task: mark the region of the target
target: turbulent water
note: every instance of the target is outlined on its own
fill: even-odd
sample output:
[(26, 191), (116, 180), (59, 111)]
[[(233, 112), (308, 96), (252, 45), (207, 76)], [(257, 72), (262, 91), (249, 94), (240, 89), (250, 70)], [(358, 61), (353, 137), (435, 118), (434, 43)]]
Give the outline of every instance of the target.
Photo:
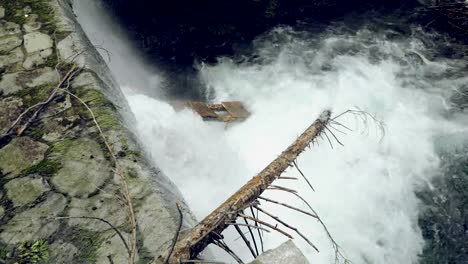
[[(164, 76), (140, 63), (138, 56), (103, 16), (89, 1), (78, 1), (75, 8), (85, 29), (93, 42), (101, 45), (112, 52), (110, 66), (125, 91), (138, 123), (134, 127), (151, 158), (175, 183), (198, 218), (206, 215), (284, 150), (325, 109), (331, 109), (335, 116), (351, 108), (366, 111), (379, 121), (348, 113), (336, 119), (352, 131), (336, 124), (328, 133), (330, 143), (325, 136), (298, 158), (299, 167), (312, 183), (316, 191), (312, 191), (303, 180), (280, 180), (279, 184), (296, 190), (307, 199), (321, 217), (347, 257), (354, 263), (417, 263), (425, 244), (417, 221), (421, 206), (415, 193), (424, 187), (431, 186), (431, 180), (440, 174), (441, 159), (440, 150), (449, 151), (458, 144), (441, 144), (455, 135), (466, 135), (467, 125), (450, 99), (459, 93), (468, 79), (458, 72), (465, 66), (463, 61), (434, 56), (434, 43), (427, 40), (435, 37), (417, 27), (411, 28), (409, 34), (403, 35), (386, 27), (382, 21), (350, 28), (339, 22), (329, 25), (326, 30), (312, 33), (305, 24), (300, 28), (279, 27), (257, 38), (252, 45), (252, 50), (233, 59), (221, 57), (215, 65), (198, 64), (199, 79), (204, 85), (203, 93), (210, 102), (240, 100), (252, 114), (245, 122), (228, 124), (206, 122), (189, 110), (175, 110), (171, 101), (165, 100)], [(334, 252), (326, 233), (315, 219), (265, 202), (264, 208), (297, 227), (321, 250), (317, 253), (296, 235), (295, 241), (312, 263), (333, 263)], [(228, 230), (225, 241), (246, 260), (252, 258), (235, 231)], [(292, 195), (277, 191), (266, 191), (266, 197), (303, 208), (304, 204)], [(264, 235), (265, 249), (273, 248), (286, 240), (281, 235), (270, 233)], [(298, 171), (292, 168), (283, 175), (300, 178)], [(233, 260), (216, 251), (216, 258), (229, 262)], [(465, 136), (458, 136), (458, 142), (466, 142)], [(344, 147), (334, 139), (332, 131)]]

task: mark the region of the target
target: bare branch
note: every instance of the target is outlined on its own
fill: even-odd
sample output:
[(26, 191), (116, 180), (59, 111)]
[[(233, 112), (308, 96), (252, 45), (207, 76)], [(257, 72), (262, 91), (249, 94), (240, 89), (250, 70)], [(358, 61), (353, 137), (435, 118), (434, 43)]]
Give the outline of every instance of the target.
[(278, 217), (269, 213), (266, 211), (262, 209), (257, 206), (254, 206), (256, 209), (270, 217), (274, 219), (278, 222), (282, 224), (284, 226), (294, 231), (300, 236), (311, 246), (318, 252), (319, 252), (318, 248), (305, 236), (296, 228), (290, 225), (283, 221)]

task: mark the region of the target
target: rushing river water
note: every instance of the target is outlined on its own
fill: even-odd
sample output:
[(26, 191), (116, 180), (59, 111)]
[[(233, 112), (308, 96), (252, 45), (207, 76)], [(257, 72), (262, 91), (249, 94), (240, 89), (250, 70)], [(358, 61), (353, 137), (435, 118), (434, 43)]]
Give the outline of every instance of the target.
[[(315, 193), (302, 181), (281, 181), (281, 185), (295, 189), (315, 208), (346, 255), (354, 263), (416, 263), (425, 245), (418, 219), (423, 206), (415, 194), (431, 187), (434, 177), (443, 177), (442, 169), (448, 161), (441, 153), (452, 153), (466, 143), (467, 119), (451, 99), (463, 97), (463, 86), (468, 80), (461, 72), (466, 65), (465, 61), (434, 56), (437, 45), (430, 40), (442, 37), (425, 33), (423, 28), (407, 25), (404, 34), (396, 30), (392, 23), (370, 17), (352, 27), (344, 21), (334, 22), (318, 32), (309, 30), (307, 23), (297, 28), (279, 27), (255, 39), (251, 50), (232, 58), (219, 58), (219, 62), (211, 65), (196, 64), (201, 91), (210, 102), (241, 100), (252, 114), (245, 122), (233, 124), (206, 122), (189, 110), (176, 111), (166, 96), (166, 76), (155, 68), (141, 63), (140, 54), (132, 49), (118, 29), (96, 4), (89, 0), (75, 2), (75, 9), (84, 28), (91, 40), (111, 52), (110, 67), (125, 92), (137, 122), (133, 127), (151, 158), (179, 188), (196, 216), (201, 219), (277, 156), (325, 109), (331, 109), (335, 115), (350, 109), (362, 109), (384, 122), (384, 129), (371, 119), (366, 122), (352, 115), (344, 115), (338, 120), (354, 131), (334, 132), (344, 146), (332, 139), (333, 149), (325, 138), (298, 157), (298, 165), (314, 186)], [(294, 240), (312, 263), (333, 263), (333, 250), (324, 230), (315, 220), (270, 204), (263, 204), (265, 208), (302, 230), (321, 250), (317, 253), (298, 237)], [(228, 230), (225, 240), (247, 261), (251, 256), (236, 233)], [(299, 207), (305, 206), (287, 193), (267, 191), (266, 197)], [(286, 240), (280, 235), (269, 233), (264, 236), (265, 250), (274, 247)], [(232, 263), (232, 259), (215, 250), (216, 258)], [(293, 177), (300, 175), (295, 169), (290, 169), (283, 175)]]

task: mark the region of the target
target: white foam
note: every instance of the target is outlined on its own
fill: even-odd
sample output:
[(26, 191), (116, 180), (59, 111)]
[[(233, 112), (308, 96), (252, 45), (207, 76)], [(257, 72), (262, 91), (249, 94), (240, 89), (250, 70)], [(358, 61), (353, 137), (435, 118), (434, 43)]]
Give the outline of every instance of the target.
[[(138, 129), (144, 139), (152, 138), (147, 146), (154, 159), (179, 187), (193, 210), (200, 218), (205, 215), (278, 155), (325, 109), (330, 108), (339, 113), (355, 106), (374, 114), (386, 124), (386, 133), (380, 142), (379, 129), (370, 122), (366, 127), (349, 115), (339, 120), (355, 130), (347, 135), (334, 131), (345, 147), (334, 142), (334, 150), (325, 139), (299, 157), (298, 163), (303, 172), (307, 175), (317, 191), (313, 194), (304, 181), (285, 183), (285, 186), (298, 190), (320, 214), (332, 234), (354, 263), (415, 263), (424, 243), (417, 225), (418, 203), (414, 193), (416, 187), (431, 178), (439, 165), (433, 144), (435, 135), (453, 130), (456, 126), (443, 119), (439, 114), (444, 106), (441, 93), (428, 92), (407, 82), (421, 77), (401, 76), (403, 68), (393, 58), (371, 63), (365, 53), (329, 57), (336, 41), (353, 41), (360, 44), (359, 36), (324, 38), (322, 46), (308, 47), (300, 40), (290, 39), (266, 65), (238, 65), (226, 59), (214, 66), (201, 65), (201, 77), (214, 95), (214, 101), (239, 100), (244, 102), (253, 115), (244, 122), (223, 130), (222, 125), (204, 122), (196, 115), (187, 111), (176, 113), (166, 103), (139, 95), (129, 95), (129, 101), (139, 121)], [(320, 249), (320, 253), (315, 252), (296, 236), (296, 240), (312, 263), (330, 263), (334, 257), (332, 248), (322, 228), (315, 220), (266, 203), (265, 208), (302, 230)], [(286, 193), (270, 191), (266, 196), (304, 208), (300, 201)], [(404, 55), (405, 51), (392, 43), (376, 43), (381, 51)], [(267, 249), (278, 245), (286, 239), (278, 234), (268, 234), (264, 238)], [(249, 253), (241, 242), (237, 241), (234, 248), (244, 257), (249, 258)], [(430, 66), (412, 66), (405, 71), (425, 71)], [(232, 243), (237, 236), (234, 232), (228, 232), (226, 241)], [(299, 173), (292, 168), (284, 175), (298, 177)], [(430, 83), (422, 79), (417, 79), (420, 86), (429, 88)], [(330, 64), (331, 71), (316, 70), (326, 63)], [(443, 68), (449, 66), (442, 64), (434, 65)], [(268, 44), (260, 49), (272, 48)]]
[[(335, 142), (332, 150), (325, 138), (298, 158), (299, 166), (317, 190), (312, 193), (304, 181), (284, 182), (285, 186), (298, 190), (311, 204), (321, 216), (331, 232), (353, 263), (415, 263), (424, 243), (417, 225), (418, 201), (414, 194), (417, 186), (429, 180), (438, 168), (438, 159), (434, 150), (434, 139), (437, 135), (461, 129), (458, 125), (443, 118), (440, 114), (448, 104), (443, 100), (459, 80), (429, 79), (453, 67), (452, 63), (441, 61), (434, 62), (424, 57), (424, 44), (416, 39), (392, 42), (365, 30), (352, 34), (325, 36), (303, 36), (287, 28), (280, 28), (271, 34), (272, 38), (259, 42), (258, 52), (263, 63), (238, 65), (226, 59), (214, 66), (200, 65), (200, 77), (207, 85), (212, 101), (241, 100), (253, 114), (245, 122), (224, 128), (224, 124), (203, 122), (200, 117), (187, 110), (178, 112), (160, 98), (152, 98), (133, 92), (146, 90), (144, 79), (136, 82), (126, 80), (125, 76), (152, 79), (164, 79), (160, 76), (131, 74), (141, 66), (123, 67), (125, 60), (112, 60), (109, 65), (126, 90), (130, 105), (138, 121), (135, 127), (141, 140), (154, 161), (178, 186), (196, 215), (202, 218), (272, 160), (300, 134), (325, 109), (331, 108), (335, 114), (357, 106), (373, 114), (386, 123), (386, 135), (381, 139), (379, 129), (370, 123), (367, 127), (349, 115), (338, 120), (355, 130), (345, 135), (335, 132), (345, 147), (341, 147)], [(264, 208), (299, 228), (321, 249), (320, 253), (315, 252), (296, 236), (296, 241), (312, 263), (332, 263), (334, 251), (322, 228), (315, 220), (274, 205), (264, 204)], [(127, 58), (131, 48), (106, 41), (106, 35), (115, 33), (98, 20), (100, 16), (89, 16), (88, 34), (96, 31), (94, 43), (100, 44), (112, 52), (114, 57)], [(233, 231), (227, 231), (225, 240), (246, 260), (250, 257), (249, 252)], [(304, 204), (285, 193), (270, 191), (265, 196), (303, 208)], [(278, 245), (286, 239), (274, 233), (264, 235), (265, 250)], [(406, 56), (411, 52), (418, 55), (425, 64), (408, 63)], [(298, 172), (291, 168), (285, 175), (299, 177)], [(374, 52), (379, 59), (369, 59)], [(224, 261), (234, 262), (223, 254)], [(150, 84), (162, 86), (162, 81)]]

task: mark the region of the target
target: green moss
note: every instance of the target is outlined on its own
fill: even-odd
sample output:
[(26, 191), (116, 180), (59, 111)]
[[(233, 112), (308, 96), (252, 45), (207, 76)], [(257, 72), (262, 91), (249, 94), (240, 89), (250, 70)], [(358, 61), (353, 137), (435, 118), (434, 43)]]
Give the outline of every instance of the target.
[(6, 10), (5, 19), (7, 20), (21, 25), (25, 23), (27, 18), (25, 16), (24, 8), (28, 6), (30, 7), (33, 13), (38, 15), (38, 20), (43, 24), (42, 31), (51, 34), (56, 31), (55, 23), (56, 21), (53, 8), (49, 4), (47, 0), (15, 0), (13, 1), (7, 1), (4, 5)]
[(10, 246), (4, 245), (0, 246), (0, 258), (8, 263), (22, 264), (31, 263), (46, 263), (49, 258), (49, 253), (48, 255), (49, 248), (47, 240), (38, 240), (36, 241), (30, 241), (19, 244), (14, 246)]
[[(121, 124), (116, 114), (116, 107), (107, 99), (103, 93), (97, 90), (93, 89), (79, 89), (75, 94), (90, 107), (98, 123), (103, 130), (117, 129), (121, 129)], [(81, 109), (78, 114), (83, 118), (87, 120), (90, 127), (96, 126), (95, 125), (92, 119), (92, 116), (88, 109), (80, 102), (76, 102), (74, 105), (79, 104), (77, 107)]]
[(23, 89), (12, 95), (15, 96), (20, 97), (23, 101), (24, 105), (28, 107), (38, 103), (43, 102), (47, 99), (51, 91), (55, 88), (54, 85), (48, 84), (38, 86), (34, 87), (25, 89)]
[(57, 162), (49, 160), (43, 160), (37, 164), (32, 166), (24, 171), (23, 174), (34, 174), (36, 173), (42, 176), (50, 176), (54, 174), (61, 168), (61, 164)]
[(131, 156), (137, 158), (141, 157), (142, 156), (142, 152), (141, 151), (131, 150), (127, 150), (125, 151), (126, 155)]
[(59, 156), (63, 154), (72, 144), (73, 143), (71, 139), (67, 139), (59, 141), (55, 143), (54, 144), (50, 149), (49, 155), (57, 155)]
[(97, 257), (98, 257), (97, 252), (103, 241), (103, 240), (97, 233), (86, 230), (78, 229), (73, 231), (70, 237), (72, 243), (76, 245), (80, 245), (79, 254), (76, 258), (78, 261), (81, 260), (81, 263), (96, 263)]

